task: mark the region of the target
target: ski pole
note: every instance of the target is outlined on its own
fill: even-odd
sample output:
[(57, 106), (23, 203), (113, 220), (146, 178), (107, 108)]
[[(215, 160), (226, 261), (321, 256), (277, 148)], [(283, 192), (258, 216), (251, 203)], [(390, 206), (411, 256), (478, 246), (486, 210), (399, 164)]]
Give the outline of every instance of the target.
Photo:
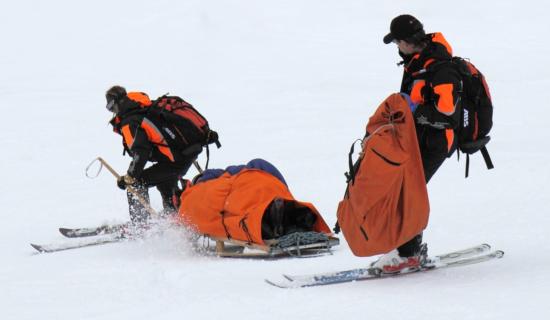
[[(127, 186), (127, 190), (134, 196), (135, 196), (140, 203), (147, 211), (153, 218), (159, 218), (158, 214), (150, 205), (148, 201), (143, 198), (135, 188), (131, 186)], [(86, 174), (90, 166), (96, 161), (98, 161), (102, 164), (97, 174), (101, 171), (101, 167), (105, 167), (117, 180), (121, 177), (103, 158), (99, 157), (95, 158), (86, 169)]]

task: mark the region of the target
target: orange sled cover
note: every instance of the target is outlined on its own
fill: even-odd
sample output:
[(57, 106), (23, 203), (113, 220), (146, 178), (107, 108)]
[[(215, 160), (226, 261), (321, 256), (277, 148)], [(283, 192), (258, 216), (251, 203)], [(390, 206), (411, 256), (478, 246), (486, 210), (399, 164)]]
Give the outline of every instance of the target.
[(246, 169), (234, 175), (225, 173), (218, 178), (199, 183), (185, 189), (181, 196), (181, 204), (179, 210), (179, 216), (186, 225), (191, 226), (197, 233), (218, 238), (228, 238), (262, 245), (266, 244), (262, 238), (262, 218), (270, 203), (276, 198), (294, 201), (299, 206), (306, 206), (318, 217), (313, 227), (313, 231), (331, 234), (330, 229), (314, 206), (310, 203), (295, 201), (287, 186), (269, 173), (255, 169)]
[(429, 204), (422, 163), (416, 135), (414, 120), (407, 102), (401, 94), (396, 93), (389, 96), (378, 108), (375, 113), (369, 120), (367, 127), (368, 136), (363, 140), (362, 152), (355, 167), (355, 176), (349, 181), (344, 199), (339, 203), (337, 214), (339, 225), (353, 253), (357, 256), (370, 256), (388, 252), (403, 244), (421, 232), (427, 226), (429, 214)]

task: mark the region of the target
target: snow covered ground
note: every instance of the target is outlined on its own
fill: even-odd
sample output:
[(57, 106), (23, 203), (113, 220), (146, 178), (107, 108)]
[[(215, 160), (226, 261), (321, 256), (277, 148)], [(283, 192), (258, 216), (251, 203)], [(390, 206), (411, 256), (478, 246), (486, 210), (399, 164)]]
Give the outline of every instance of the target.
[[(0, 93), (2, 104), (0, 194), (2, 230), (0, 234), (0, 319), (321, 319), (488, 319), (549, 318), (550, 252), (549, 124), (550, 81), (547, 3), (543, 1), (386, 1), (382, 2), (293, 0), (269, 1), (236, 0), (220, 1), (116, 1), (22, 0), (1, 2), (2, 49), (0, 53)], [(128, 219), (124, 194), (106, 171), (94, 181), (84, 177), (84, 168), (94, 157), (101, 155), (120, 171), (125, 170), (130, 159), (121, 155), (120, 139), (106, 126), (110, 116), (104, 108), (104, 91), (115, 83), (156, 96), (169, 92), (183, 96), (198, 107), (220, 134), (223, 148), (212, 152), (211, 167), (223, 167), (261, 157), (269, 160), (283, 172), (296, 198), (314, 203), (332, 226), (337, 205), (345, 188), (346, 155), (353, 140), (362, 136), (368, 117), (385, 97), (398, 89), (401, 73), (395, 46), (381, 43), (392, 18), (401, 13), (415, 14), (429, 31), (442, 31), (458, 55), (471, 58), (489, 79), (496, 108), (492, 143), (488, 146), (497, 169), (487, 172), (480, 156), (473, 158), (470, 177), (464, 180), (464, 161), (448, 160), (430, 183), (431, 217), (425, 236), (432, 254), (486, 242), (507, 252), (501, 261), (383, 280), (286, 291), (266, 285), (262, 279), (286, 273), (299, 274), (365, 266), (375, 258), (354, 258), (344, 240), (334, 255), (311, 259), (255, 260), (232, 260), (195, 255), (178, 230), (146, 240), (37, 256), (28, 243), (65, 241), (55, 230), (61, 226), (89, 226)], [(161, 206), (154, 191), (153, 206)]]

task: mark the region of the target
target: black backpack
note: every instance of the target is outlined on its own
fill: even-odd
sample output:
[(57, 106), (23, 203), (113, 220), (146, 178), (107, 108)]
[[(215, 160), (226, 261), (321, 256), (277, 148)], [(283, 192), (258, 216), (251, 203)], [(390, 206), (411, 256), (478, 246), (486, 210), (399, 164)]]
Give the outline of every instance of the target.
[(489, 133), (493, 125), (493, 106), (488, 85), (483, 74), (469, 61), (459, 57), (454, 57), (448, 61), (437, 62), (429, 66), (427, 72), (433, 71), (440, 66), (450, 64), (457, 70), (461, 77), (462, 81), (462, 89), (460, 94), (462, 102), (460, 124), (456, 131), (458, 139), (458, 147), (459, 151), (466, 154), (466, 169), (465, 176), (468, 177), (469, 171), (469, 156), (480, 151), (488, 169), (493, 169), (494, 167), (486, 146), (490, 140)]
[[(218, 135), (216, 131), (210, 129), (208, 122), (205, 117), (201, 114), (189, 103), (178, 96), (172, 96), (164, 95), (152, 101), (152, 105), (148, 109), (149, 113), (154, 114), (168, 122), (177, 126), (180, 130), (176, 130), (182, 137), (183, 140), (195, 141), (199, 143), (189, 145), (189, 146), (181, 152), (185, 154), (190, 154), (195, 152), (206, 146), (207, 159), (205, 169), (208, 169), (209, 157), (209, 144), (215, 144), (219, 149), (221, 146)], [(180, 132), (181, 130), (185, 132)]]
[(209, 144), (215, 143), (219, 149), (221, 145), (216, 132), (210, 129), (209, 124), (205, 117), (201, 114), (189, 103), (178, 96), (172, 96), (164, 95), (153, 101), (152, 102), (152, 110), (157, 112), (164, 116), (169, 114), (173, 115), (178, 119), (187, 123), (192, 124), (192, 126), (198, 133), (200, 137), (199, 142), (205, 146)]

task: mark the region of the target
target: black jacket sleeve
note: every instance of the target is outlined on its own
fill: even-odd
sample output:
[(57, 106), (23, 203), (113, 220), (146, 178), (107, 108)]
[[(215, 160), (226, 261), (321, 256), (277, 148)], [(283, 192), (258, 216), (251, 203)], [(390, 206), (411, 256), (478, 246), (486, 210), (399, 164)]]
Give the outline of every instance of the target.
[(460, 117), (460, 92), (462, 89), (462, 84), (461, 79), (457, 71), (450, 67), (444, 67), (434, 73), (429, 85), (425, 86), (422, 93), (425, 98), (425, 103), (418, 106), (414, 114), (418, 124), (425, 125), (438, 129), (454, 129), (459, 125)]
[(131, 133), (132, 131), (133, 140), (131, 144), (126, 141), (126, 142), (129, 147), (129, 152), (132, 157), (132, 160), (127, 171), (127, 174), (135, 178), (139, 179), (139, 178), (145, 167), (145, 166), (151, 155), (152, 150), (154, 146), (149, 140), (146, 133), (140, 126), (138, 123), (131, 123), (130, 125)]

